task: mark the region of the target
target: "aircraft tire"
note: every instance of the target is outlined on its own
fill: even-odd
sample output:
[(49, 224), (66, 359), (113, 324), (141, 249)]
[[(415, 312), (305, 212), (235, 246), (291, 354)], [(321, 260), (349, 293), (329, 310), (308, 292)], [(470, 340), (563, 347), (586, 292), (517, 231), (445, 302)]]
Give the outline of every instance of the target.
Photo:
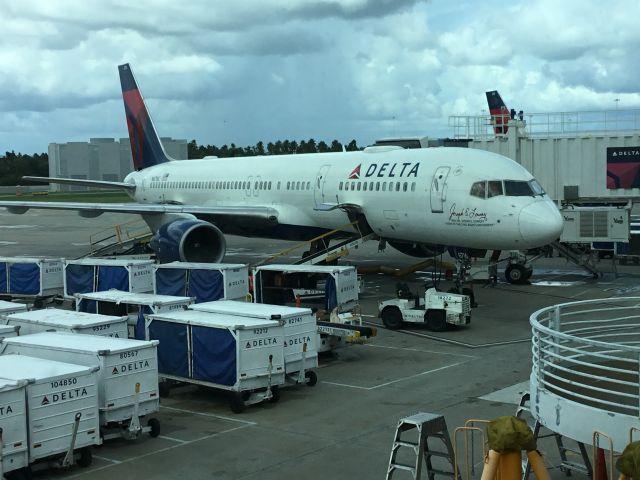
[(507, 266), (505, 270), (505, 278), (509, 283), (514, 284), (520, 285), (526, 283), (528, 278), (527, 275), (527, 268), (522, 265), (518, 264), (512, 264)]
[(392, 330), (396, 330), (402, 327), (403, 319), (401, 311), (396, 307), (387, 307), (382, 311), (381, 315), (382, 321), (386, 328)]

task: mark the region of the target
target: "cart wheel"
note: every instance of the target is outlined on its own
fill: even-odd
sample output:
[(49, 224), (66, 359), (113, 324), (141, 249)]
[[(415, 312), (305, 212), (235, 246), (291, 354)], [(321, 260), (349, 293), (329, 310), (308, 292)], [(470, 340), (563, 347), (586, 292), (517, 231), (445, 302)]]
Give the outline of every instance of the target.
[(89, 447), (85, 447), (79, 450), (80, 455), (78, 460), (77, 462), (80, 467), (85, 468), (91, 465), (92, 461), (92, 453), (90, 448)]
[(160, 432), (160, 424), (159, 420), (155, 418), (150, 418), (147, 424), (150, 428), (151, 429), (149, 433), (149, 435), (153, 438), (155, 438), (159, 436)]
[(403, 319), (401, 311), (396, 307), (387, 307), (382, 310), (381, 317), (382, 321), (386, 328), (392, 330), (396, 330), (402, 327)]
[(170, 394), (170, 387), (168, 382), (164, 381), (159, 383), (159, 394), (161, 398), (168, 398)]
[(446, 313), (442, 310), (428, 310), (425, 314), (425, 319), (426, 325), (428, 329), (436, 332), (440, 332), (445, 331), (447, 327), (446, 318)]
[(306, 371), (305, 373), (305, 377), (307, 380), (306, 385), (310, 387), (316, 386), (317, 382), (317, 374), (313, 371)]
[(272, 396), (269, 400), (269, 402), (273, 403), (277, 403), (279, 401), (280, 397), (280, 390), (278, 386), (277, 385), (271, 387)]
[(238, 392), (233, 395), (230, 402), (230, 407), (232, 412), (237, 414), (242, 413), (245, 409), (245, 402), (243, 398), (243, 392)]

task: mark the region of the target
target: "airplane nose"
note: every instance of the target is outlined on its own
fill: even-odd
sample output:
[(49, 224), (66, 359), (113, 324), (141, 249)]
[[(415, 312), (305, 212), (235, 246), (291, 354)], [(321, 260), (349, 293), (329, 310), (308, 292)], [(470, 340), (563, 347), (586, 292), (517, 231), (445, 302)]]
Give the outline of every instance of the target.
[(546, 201), (540, 201), (527, 206), (522, 209), (519, 216), (519, 228), (523, 239), (523, 243), (529, 248), (544, 246), (558, 239), (562, 233), (563, 227), (563, 219), (557, 207), (552, 202)]

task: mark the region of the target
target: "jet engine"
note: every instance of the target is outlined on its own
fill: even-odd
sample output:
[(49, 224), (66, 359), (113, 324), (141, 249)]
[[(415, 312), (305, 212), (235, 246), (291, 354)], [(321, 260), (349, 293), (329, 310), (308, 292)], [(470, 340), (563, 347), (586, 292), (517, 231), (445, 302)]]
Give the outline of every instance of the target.
[(409, 243), (393, 241), (388, 241), (389, 245), (400, 252), (410, 256), (423, 258), (428, 257), (433, 257), (442, 254), (446, 249), (446, 247), (441, 245), (421, 243)]
[(216, 263), (222, 260), (226, 251), (226, 240), (223, 233), (214, 225), (206, 221), (191, 219), (179, 219), (163, 224), (153, 236), (151, 240), (150, 245), (161, 264), (174, 261), (193, 262)]

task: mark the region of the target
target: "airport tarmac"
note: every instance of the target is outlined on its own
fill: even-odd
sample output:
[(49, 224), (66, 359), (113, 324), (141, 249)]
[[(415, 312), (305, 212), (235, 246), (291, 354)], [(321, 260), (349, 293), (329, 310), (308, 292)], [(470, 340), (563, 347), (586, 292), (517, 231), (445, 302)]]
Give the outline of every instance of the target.
[[(163, 429), (159, 438), (143, 437), (133, 442), (113, 440), (94, 450), (94, 462), (89, 468), (37, 473), (36, 478), (146, 479), (187, 478), (193, 479), (384, 478), (397, 419), (420, 411), (444, 414), (450, 433), (468, 419), (489, 419), (514, 413), (521, 393), (526, 389), (531, 366), (529, 315), (536, 310), (556, 303), (640, 294), (640, 273), (636, 267), (618, 267), (618, 276), (611, 274), (611, 261), (602, 260), (603, 278), (597, 279), (559, 257), (536, 262), (531, 285), (515, 286), (501, 282), (495, 287), (474, 284), (477, 306), (473, 311), (471, 326), (435, 334), (419, 327), (395, 332), (384, 329), (377, 317), (377, 302), (393, 297), (398, 279), (376, 274), (365, 276), (365, 291), (360, 300), (366, 321), (379, 326), (378, 335), (367, 344), (342, 347), (321, 361), (316, 387), (299, 386), (283, 389), (280, 402), (248, 407), (242, 415), (231, 414), (225, 396), (192, 386), (174, 390), (162, 403), (158, 416)], [(30, 212), (25, 215), (12, 215), (0, 210), (0, 256), (51, 256), (75, 258), (88, 251), (89, 236), (107, 227), (132, 220), (130, 216), (104, 215), (96, 219), (83, 219), (70, 212)], [(253, 263), (292, 244), (287, 242), (229, 237), (227, 262)], [(407, 266), (416, 260), (389, 249), (379, 254), (375, 241), (349, 256), (346, 261), (361, 265)], [(558, 465), (558, 452), (551, 438), (539, 442), (548, 466)], [(401, 279), (416, 291), (430, 277), (429, 272), (418, 272)], [(566, 475), (557, 468), (549, 470), (556, 480)], [(410, 478), (401, 471), (393, 478)]]

